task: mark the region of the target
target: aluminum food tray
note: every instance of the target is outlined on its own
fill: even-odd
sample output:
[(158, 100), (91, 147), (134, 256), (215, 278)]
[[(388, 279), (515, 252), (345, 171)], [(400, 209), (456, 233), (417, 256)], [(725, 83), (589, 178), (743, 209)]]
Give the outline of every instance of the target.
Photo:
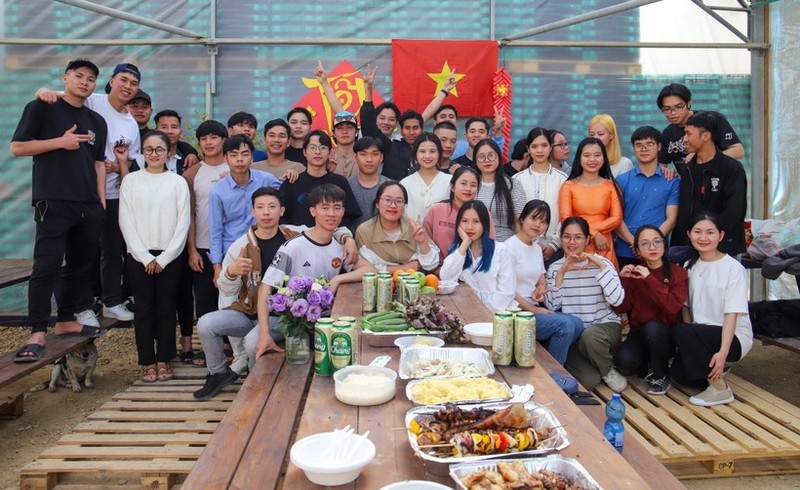
[[(458, 405), (471, 404), (479, 404), (503, 402), (511, 399), (514, 395), (511, 389), (507, 383), (495, 380), (492, 380), (508, 390), (508, 396), (500, 398), (479, 399), (465, 400), (454, 400), (444, 401), (437, 404), (438, 405), (446, 403), (450, 403)], [(406, 386), (406, 396), (411, 402), (417, 405), (425, 405), (413, 397), (413, 387), (418, 384), (431, 378), (411, 380)], [(467, 377), (455, 377), (449, 379), (454, 380), (460, 378), (469, 378)]]
[[(549, 470), (559, 474), (568, 479), (571, 485), (581, 487), (587, 490), (601, 490), (600, 486), (588, 472), (577, 460), (557, 455), (551, 455), (543, 458), (514, 459), (522, 462), (530, 473), (535, 473), (542, 470)], [(475, 471), (484, 470), (497, 471), (497, 462), (483, 462), (481, 463), (467, 463), (450, 466), (450, 474), (459, 490), (469, 490), (460, 480)]]
[[(453, 361), (460, 361), (472, 364), (478, 371), (475, 376), (488, 376), (495, 372), (495, 367), (487, 350), (480, 348), (433, 348), (427, 347), (413, 346), (403, 350), (400, 357), (399, 364), (399, 377), (402, 379), (412, 379), (432, 377), (432, 376), (417, 377), (412, 375), (411, 371), (414, 364), (418, 362), (439, 359)], [(462, 374), (457, 374), (450, 376), (440, 376), (447, 377), (465, 376)]]
[[(533, 428), (556, 427), (550, 437), (544, 441), (538, 449), (521, 451), (514, 453), (506, 453), (487, 455), (480, 455), (461, 457), (442, 457), (419, 449), (415, 434), (408, 430), (409, 441), (412, 448), (417, 456), (424, 460), (426, 467), (435, 474), (446, 474), (446, 469), (440, 466), (458, 463), (471, 463), (500, 458), (535, 456), (560, 451), (569, 446), (571, 442), (565, 429), (549, 408), (536, 402), (529, 401), (523, 405), (528, 414), (530, 423)], [(422, 406), (413, 408), (406, 413), (405, 426), (408, 429), (412, 420), (419, 415), (434, 413), (442, 406)], [(508, 403), (499, 403), (490, 405), (483, 404), (459, 406), (463, 409), (468, 409), (480, 407), (498, 411), (512, 405)]]
[(367, 345), (374, 347), (396, 347), (394, 342), (397, 338), (406, 336), (417, 335), (433, 336), (444, 340), (449, 332), (450, 331), (438, 331), (416, 330), (397, 332), (373, 332), (362, 329), (362, 334), (365, 338)]

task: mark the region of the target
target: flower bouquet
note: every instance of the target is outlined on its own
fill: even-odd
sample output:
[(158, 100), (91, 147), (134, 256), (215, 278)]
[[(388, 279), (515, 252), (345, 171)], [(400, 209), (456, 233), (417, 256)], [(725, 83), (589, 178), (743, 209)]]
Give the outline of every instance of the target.
[(284, 276), (284, 285), (268, 298), (269, 311), (280, 319), (274, 330), (286, 338), (286, 356), (288, 361), (294, 363), (306, 363), (310, 358), (309, 337), (317, 320), (329, 311), (333, 303), (334, 295), (324, 277), (314, 279), (302, 276)]

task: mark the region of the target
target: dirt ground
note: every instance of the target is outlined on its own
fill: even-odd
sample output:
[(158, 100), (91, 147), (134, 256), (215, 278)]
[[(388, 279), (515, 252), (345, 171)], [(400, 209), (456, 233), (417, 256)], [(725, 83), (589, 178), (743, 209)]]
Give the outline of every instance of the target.
[[(49, 369), (43, 369), (5, 388), (4, 391), (15, 393), (25, 392), (25, 415), (15, 420), (0, 420), (0, 489), (19, 489), (19, 472), (22, 467), (33, 460), (44, 450), (49, 447), (114, 395), (130, 386), (138, 375), (133, 329), (111, 329), (107, 335), (97, 341), (99, 355), (95, 389), (76, 394), (62, 387), (55, 394), (42, 389), (49, 380)], [(775, 347), (763, 347), (757, 340), (752, 352), (732, 371), (737, 375), (786, 400), (796, 406), (800, 406), (800, 355)], [(762, 490), (800, 488), (800, 475), (783, 475), (768, 477), (743, 477), (682, 481), (690, 489), (715, 490), (734, 488), (758, 488)], [(28, 329), (0, 327), (0, 352), (8, 352), (21, 345), (29, 333)]]

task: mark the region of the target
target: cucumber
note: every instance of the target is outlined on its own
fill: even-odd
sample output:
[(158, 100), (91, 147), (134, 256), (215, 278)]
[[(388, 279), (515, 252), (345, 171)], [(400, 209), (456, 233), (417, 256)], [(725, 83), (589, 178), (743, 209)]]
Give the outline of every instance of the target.
[(385, 312), (374, 313), (367, 315), (363, 317), (366, 321), (372, 322), (376, 321), (380, 319), (389, 318), (402, 318), (402, 313), (395, 311), (383, 311)]
[(397, 324), (391, 325), (381, 324), (373, 325), (370, 330), (374, 332), (400, 332), (405, 331), (410, 329), (410, 325), (404, 323), (402, 324)]
[(374, 325), (388, 326), (395, 325), (408, 325), (407, 319), (402, 318), (393, 318), (389, 319), (383, 319), (376, 321), (370, 322)]

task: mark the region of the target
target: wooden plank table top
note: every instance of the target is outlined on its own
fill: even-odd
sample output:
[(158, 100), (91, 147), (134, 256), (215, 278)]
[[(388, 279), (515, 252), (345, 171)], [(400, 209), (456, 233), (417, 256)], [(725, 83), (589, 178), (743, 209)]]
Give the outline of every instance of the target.
[(3, 288), (27, 281), (30, 277), (32, 271), (33, 261), (29, 259), (0, 259), (0, 289)]

